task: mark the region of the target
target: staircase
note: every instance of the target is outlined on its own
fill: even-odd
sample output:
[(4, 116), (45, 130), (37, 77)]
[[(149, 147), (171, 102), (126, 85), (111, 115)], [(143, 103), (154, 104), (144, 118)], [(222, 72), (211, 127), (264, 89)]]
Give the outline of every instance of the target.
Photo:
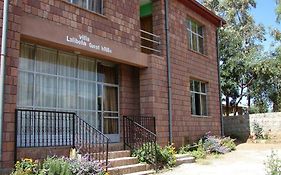
[(154, 173), (154, 170), (152, 170), (151, 166), (145, 163), (139, 163), (137, 158), (129, 156), (131, 155), (131, 154), (129, 150), (125, 150), (123, 151), (116, 151), (110, 152), (108, 153), (109, 163), (108, 171), (110, 175), (146, 175)]

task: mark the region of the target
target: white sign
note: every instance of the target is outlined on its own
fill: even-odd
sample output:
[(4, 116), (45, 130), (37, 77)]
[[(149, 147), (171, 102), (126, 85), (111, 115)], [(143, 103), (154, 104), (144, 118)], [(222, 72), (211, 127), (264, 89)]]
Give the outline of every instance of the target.
[(66, 41), (70, 43), (83, 46), (88, 47), (91, 49), (93, 49), (107, 53), (112, 53), (112, 49), (108, 47), (98, 44), (91, 42), (89, 37), (85, 35), (80, 35), (77, 37), (71, 37), (67, 35), (66, 37)]

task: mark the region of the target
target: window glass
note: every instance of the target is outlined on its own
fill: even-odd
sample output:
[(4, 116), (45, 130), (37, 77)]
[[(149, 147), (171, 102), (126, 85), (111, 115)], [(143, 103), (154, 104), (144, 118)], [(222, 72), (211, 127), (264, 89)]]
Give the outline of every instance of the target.
[(34, 83), (33, 79), (34, 77), (32, 73), (23, 72), (19, 72), (18, 83), (17, 89), (18, 88), (17, 100), (19, 104), (19, 105), (24, 106), (32, 106), (33, 102)]
[(96, 79), (96, 61), (91, 59), (89, 59), (85, 57), (79, 57), (78, 70), (79, 71), (78, 74), (80, 79), (89, 80), (95, 81)]
[(36, 50), (35, 58), (36, 60), (36, 72), (51, 74), (56, 74), (56, 69), (57, 63), (56, 65), (57, 55), (57, 51), (52, 49), (41, 47), (37, 47)]
[(78, 105), (79, 109), (92, 110), (96, 110), (96, 83), (84, 81), (80, 81), (79, 83), (78, 100)]
[(102, 11), (103, 5), (103, 0), (68, 0), (68, 2), (78, 5), (80, 7), (84, 8), (88, 10), (95, 11), (93, 12), (100, 13), (101, 15)]
[(67, 77), (76, 77), (77, 61), (77, 56), (73, 54), (61, 52), (59, 52), (58, 61), (58, 75), (64, 76)]
[(191, 49), (197, 52), (204, 53), (204, 45), (203, 26), (201, 26), (197, 23), (191, 20), (188, 20), (187, 30), (188, 32), (189, 45), (190, 49)]
[(36, 75), (35, 86), (35, 102), (36, 106), (40, 107), (47, 108), (47, 107), (52, 108), (56, 107), (57, 87), (57, 81), (56, 77), (52, 76), (44, 75)]
[(35, 47), (34, 46), (29, 44), (25, 44), (21, 43), (20, 54), (19, 65), (19, 69), (29, 70), (32, 71), (33, 69), (34, 59), (33, 61), (34, 55), (33, 57)]
[(64, 78), (59, 78), (58, 81), (58, 107), (61, 108), (70, 110), (77, 109), (76, 106), (76, 91), (77, 81), (72, 79)]
[(19, 74), (17, 90), (17, 107), (22, 108), (56, 111), (64, 111), (75, 112), (87, 122), (100, 130), (105, 129), (105, 133), (118, 133), (119, 128), (118, 107), (118, 66), (112, 63), (99, 61), (99, 65), (95, 59), (76, 55), (68, 52), (64, 52), (49, 48), (26, 43), (21, 43), (21, 49), (19, 61)]
[(192, 89), (191, 87), (191, 111), (192, 115), (205, 116), (209, 115), (208, 114), (207, 97), (207, 84), (203, 82), (195, 80), (191, 80), (190, 83), (194, 88)]
[(118, 111), (118, 88), (116, 87), (105, 86), (103, 90), (104, 91), (103, 94), (103, 110), (106, 111)]
[(98, 65), (97, 69), (98, 75), (98, 81), (101, 82), (109, 83), (113, 84), (117, 84), (118, 82), (118, 78), (117, 67), (113, 64), (106, 62), (100, 62), (96, 65)]

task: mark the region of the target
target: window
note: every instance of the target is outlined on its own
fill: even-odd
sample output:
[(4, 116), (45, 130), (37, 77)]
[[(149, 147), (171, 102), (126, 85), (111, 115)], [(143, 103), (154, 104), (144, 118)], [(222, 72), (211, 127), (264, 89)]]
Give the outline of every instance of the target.
[(94, 12), (102, 14), (103, 13), (102, 8), (103, 10), (103, 0), (68, 0), (68, 2), (78, 5), (78, 6)]
[(189, 47), (190, 49), (203, 54), (204, 53), (204, 49), (203, 38), (204, 40), (203, 33), (203, 26), (202, 26), (195, 22), (191, 20), (188, 20), (187, 25), (188, 35), (189, 43)]
[(96, 117), (103, 113), (105, 119), (106, 117), (104, 111), (114, 116), (109, 117), (113, 120), (110, 122), (118, 126), (118, 122), (117, 118), (119, 113), (118, 108), (118, 94), (119, 90), (118, 79), (118, 66), (112, 63), (110, 63), (83, 56), (78, 56), (72, 53), (57, 50), (37, 45), (26, 43), (21, 43), (21, 50), (19, 62), (19, 75), (17, 103), (17, 107), (28, 109), (41, 109), (57, 111), (66, 111), (75, 112), (88, 123), (102, 131), (100, 124), (107, 121), (101, 121), (101, 118)]
[(191, 80), (190, 82), (191, 98), (191, 111), (192, 115), (205, 116), (209, 115), (208, 114), (207, 99), (207, 83), (206, 83), (199, 81), (195, 80)]

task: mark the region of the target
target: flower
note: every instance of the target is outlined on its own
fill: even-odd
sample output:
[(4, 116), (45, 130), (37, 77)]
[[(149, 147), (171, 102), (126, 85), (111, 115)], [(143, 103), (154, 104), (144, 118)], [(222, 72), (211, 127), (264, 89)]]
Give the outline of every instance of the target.
[(33, 160), (32, 159), (26, 158), (25, 157), (24, 161), (29, 162), (31, 162), (32, 164)]

